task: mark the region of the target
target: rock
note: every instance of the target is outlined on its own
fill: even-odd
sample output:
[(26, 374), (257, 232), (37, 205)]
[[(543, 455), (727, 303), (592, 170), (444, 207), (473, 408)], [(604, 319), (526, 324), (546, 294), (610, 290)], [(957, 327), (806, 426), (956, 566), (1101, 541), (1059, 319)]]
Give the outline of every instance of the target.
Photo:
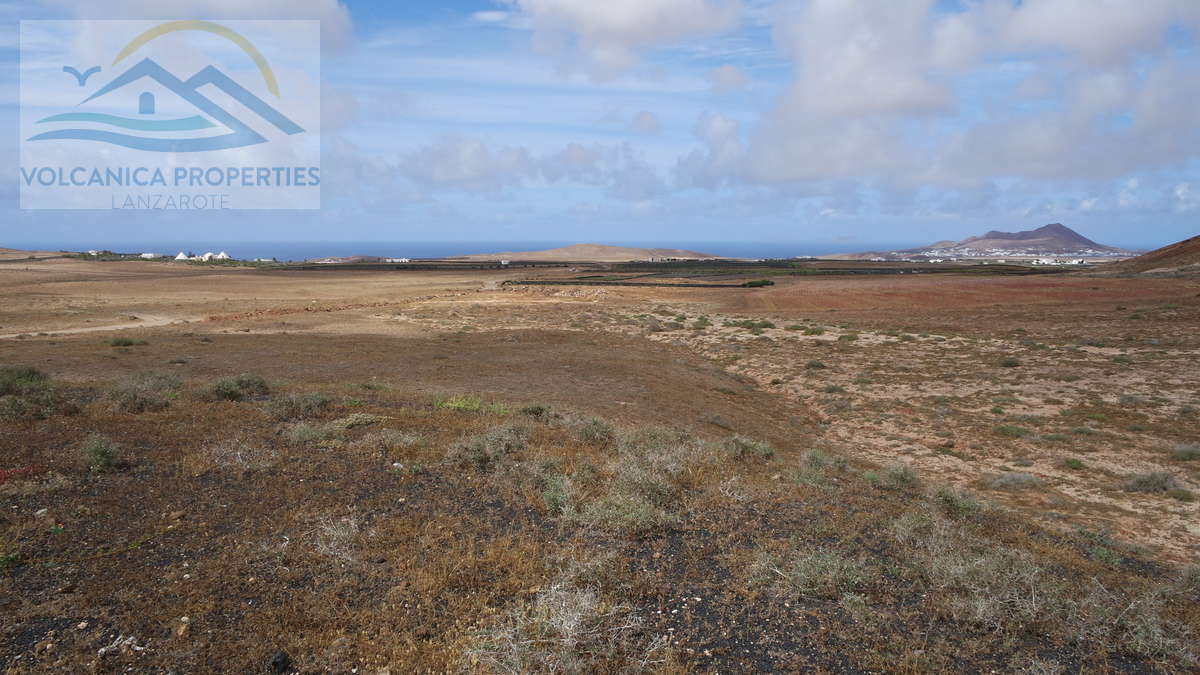
[(186, 511), (179, 510), (181, 511), (174, 511), (169, 514), (169, 520), (180, 520), (186, 517)]
[(271, 658), (268, 665), (270, 672), (281, 675), (292, 670), (292, 663), (289, 656), (285, 650), (277, 650)]
[(46, 517), (49, 512), (48, 508), (43, 508), (38, 510), (34, 512), (35, 517)]

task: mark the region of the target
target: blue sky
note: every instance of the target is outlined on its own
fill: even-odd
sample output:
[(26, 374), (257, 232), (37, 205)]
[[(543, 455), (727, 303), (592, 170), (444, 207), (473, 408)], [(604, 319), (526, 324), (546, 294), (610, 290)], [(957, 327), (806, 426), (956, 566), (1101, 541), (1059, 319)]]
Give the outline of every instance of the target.
[(1196, 49), (1200, 4), (1193, 0), (892, 0), (888, 2), (837, 0), (500, 0), (424, 3), (318, 0), (129, 0), (98, 12), (88, 0), (0, 1), (0, 69), (4, 90), (0, 118), (11, 125), (6, 156), (16, 156), (17, 20), (42, 18), (318, 18), (323, 20), (323, 209), (319, 212), (140, 213), (19, 211), (16, 166), (0, 169), (5, 244), (87, 241), (289, 240), (388, 241), (812, 242), (821, 244), (918, 243), (1062, 222), (1103, 243), (1150, 248), (1194, 235), (1200, 202), (1200, 59)]

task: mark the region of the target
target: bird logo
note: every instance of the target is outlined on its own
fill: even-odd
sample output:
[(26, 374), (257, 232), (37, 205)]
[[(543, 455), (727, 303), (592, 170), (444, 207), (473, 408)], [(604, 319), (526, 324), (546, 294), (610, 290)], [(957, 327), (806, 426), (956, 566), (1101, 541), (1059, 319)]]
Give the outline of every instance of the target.
[(95, 66), (81, 73), (79, 70), (71, 66), (63, 66), (63, 72), (73, 75), (77, 80), (80, 87), (85, 86), (88, 79), (93, 75), (102, 71), (101, 66)]

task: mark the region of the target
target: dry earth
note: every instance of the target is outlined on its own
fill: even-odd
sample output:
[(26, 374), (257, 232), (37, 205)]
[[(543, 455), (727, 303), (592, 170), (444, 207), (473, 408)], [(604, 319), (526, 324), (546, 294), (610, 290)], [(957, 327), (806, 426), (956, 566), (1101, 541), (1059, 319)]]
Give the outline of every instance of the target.
[[(859, 561), (912, 544), (882, 535), (927, 504), (921, 490), (881, 491), (846, 474), (813, 478), (811, 450), (850, 457), (854, 467), (908, 465), (931, 495), (943, 484), (965, 488), (995, 506), (970, 531), (1031, 552), (1063, 578), (1089, 578), (1108, 589), (1164, 578), (1200, 553), (1200, 463), (1173, 452), (1200, 439), (1200, 284), (1193, 280), (1054, 277), (802, 277), (762, 289), (505, 286), (522, 272), (421, 273), (253, 270), (138, 262), (29, 261), (15, 255), (0, 264), (0, 366), (32, 366), (81, 391), (149, 370), (172, 373), (184, 383), (166, 410), (130, 415), (98, 395), (84, 395), (81, 414), (0, 426), (1, 469), (50, 466), (49, 478), (9, 482), (0, 492), (8, 511), (0, 523), (18, 566), (0, 581), (0, 610), (20, 619), (3, 632), (0, 661), (14, 672), (56, 670), (262, 669), (277, 645), (304, 671), (492, 669), (494, 655), (479, 647), (479, 631), (565, 583), (562, 569), (595, 563), (582, 552), (608, 551), (623, 591), (615, 596), (649, 618), (626, 637), (663, 670), (953, 670), (1067, 668), (1187, 670), (1187, 661), (1165, 648), (1116, 654), (960, 615), (909, 587), (910, 574), (884, 564), (885, 586), (860, 583), (826, 595), (793, 596), (746, 579), (744, 571), (804, 540), (820, 551), (857, 542)], [(612, 456), (565, 431), (590, 415), (627, 429), (664, 424), (715, 442), (734, 433), (775, 447), (776, 459), (732, 466), (706, 461), (679, 477), (687, 519), (654, 537), (605, 535), (541, 505), (556, 470), (586, 505)], [(419, 441), (376, 452), (357, 428), (307, 442), (261, 406), (205, 399), (208, 382), (242, 372), (263, 377), (275, 392), (324, 391), (335, 402), (313, 419), (331, 425), (360, 412)], [(538, 423), (522, 468), (482, 474), (440, 464), (455, 440), (508, 422), (519, 408), (535, 404), (566, 412), (565, 421)], [(91, 432), (102, 432), (136, 450), (126, 472), (91, 477), (67, 456)], [(1168, 473), (1173, 490), (1130, 491), (1130, 476)], [(470, 416), (436, 402), (476, 396), (484, 408)]]

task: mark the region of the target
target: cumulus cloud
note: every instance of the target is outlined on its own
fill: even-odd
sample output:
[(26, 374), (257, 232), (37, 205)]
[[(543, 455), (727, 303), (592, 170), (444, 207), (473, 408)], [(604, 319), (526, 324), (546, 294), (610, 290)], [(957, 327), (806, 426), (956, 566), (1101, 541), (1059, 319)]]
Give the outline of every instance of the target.
[(736, 0), (553, 0), (499, 0), (529, 19), (534, 29), (536, 45), (574, 57), (591, 76), (598, 80), (612, 79), (636, 64), (638, 51), (730, 29), (737, 24), (739, 7)]
[(536, 164), (526, 148), (490, 144), (477, 139), (461, 138), (444, 138), (431, 145), (411, 151), (400, 158), (399, 173), (423, 189), (446, 189), (470, 192), (487, 192), (518, 184), (536, 173)]
[(694, 187), (712, 190), (722, 187), (738, 176), (744, 153), (738, 121), (719, 114), (705, 112), (699, 118), (694, 129), (694, 134), (704, 145), (704, 149), (693, 151), (679, 158), (675, 167), (675, 180), (680, 187)]
[(661, 132), (661, 126), (657, 117), (654, 113), (642, 110), (631, 119), (630, 128), (637, 133), (644, 135), (655, 135)]
[(425, 194), (444, 192), (495, 192), (527, 186), (542, 181), (549, 183), (566, 183), (603, 189), (608, 197), (622, 201), (647, 201), (666, 195), (669, 191), (661, 172), (629, 143), (586, 145), (572, 142), (555, 151), (537, 154), (522, 146), (508, 146), (476, 138), (447, 137), (428, 145), (402, 153), (397, 160), (394, 172)]
[[(885, 4), (811, 0), (797, 3), (774, 25), (774, 42), (794, 63), (795, 78), (751, 133), (747, 175), (757, 180), (785, 182), (850, 177), (890, 184), (935, 184), (959, 188), (1002, 177), (1050, 180), (1113, 179), (1135, 171), (1177, 166), (1200, 154), (1200, 134), (1193, 123), (1199, 113), (1200, 69), (1171, 45), (1169, 35), (1178, 26), (1200, 29), (1200, 4), (1190, 0), (983, 0), (949, 12), (934, 0), (893, 0)], [(963, 100), (964, 86), (981, 82), (988, 77), (1011, 90)], [(1011, 96), (1038, 99), (1039, 106), (1014, 107)]]
[(721, 94), (742, 89), (749, 85), (750, 81), (749, 75), (739, 67), (730, 64), (726, 64), (710, 71), (707, 75), (707, 79), (713, 89)]

